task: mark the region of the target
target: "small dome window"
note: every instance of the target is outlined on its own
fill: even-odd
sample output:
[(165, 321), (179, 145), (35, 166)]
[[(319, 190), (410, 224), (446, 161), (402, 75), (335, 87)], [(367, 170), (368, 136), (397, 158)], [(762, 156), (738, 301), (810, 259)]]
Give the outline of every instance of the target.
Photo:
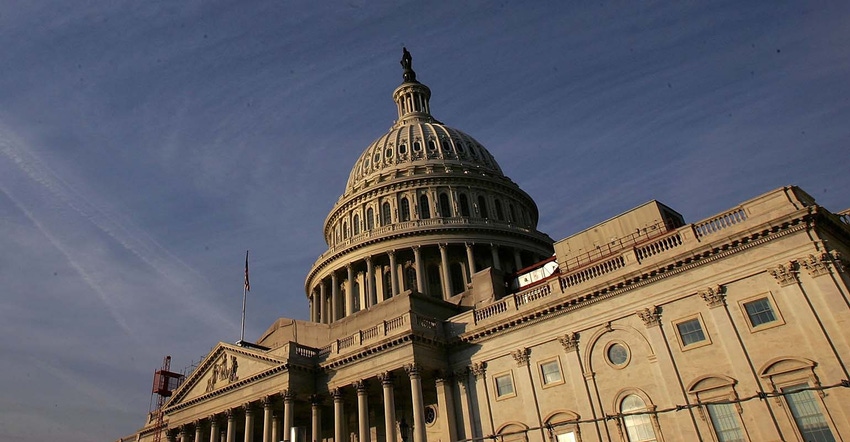
[(381, 159), (380, 155), (379, 153), (376, 153), (373, 160), (375, 163), (379, 163)]
[(398, 149), (400, 154), (404, 154), (407, 152), (407, 148), (406, 144), (400, 144)]
[(364, 161), (364, 168), (368, 168), (370, 165), (370, 159), (368, 158), (367, 157)]
[(418, 142), (414, 142), (413, 146), (413, 150), (414, 152), (418, 152), (421, 151), (421, 144), (417, 141)]
[(463, 143), (457, 142), (456, 143), (456, 147), (458, 151), (458, 152), (463, 153), (464, 151), (464, 147)]
[(432, 150), (436, 150), (436, 144), (433, 140), (429, 140), (428, 145), (429, 150), (434, 151)]
[(385, 152), (385, 157), (389, 159), (393, 157), (393, 152), (392, 148), (387, 148)]

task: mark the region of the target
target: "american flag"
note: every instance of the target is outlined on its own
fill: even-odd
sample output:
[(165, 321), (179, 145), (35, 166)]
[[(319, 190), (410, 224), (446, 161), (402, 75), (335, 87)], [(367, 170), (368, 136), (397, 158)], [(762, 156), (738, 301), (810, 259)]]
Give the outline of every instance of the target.
[(248, 251), (246, 251), (245, 270), (244, 282), (244, 286), (246, 291), (250, 291), (249, 273), (248, 262)]

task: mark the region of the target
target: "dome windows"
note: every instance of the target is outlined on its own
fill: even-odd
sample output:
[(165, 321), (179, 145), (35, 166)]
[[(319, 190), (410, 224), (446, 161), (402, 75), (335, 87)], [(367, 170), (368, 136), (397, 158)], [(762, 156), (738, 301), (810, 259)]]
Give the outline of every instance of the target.
[(407, 197), (402, 197), (400, 201), (400, 221), (405, 222), (410, 220), (410, 206), (409, 201)]
[(479, 208), (479, 215), (481, 218), (488, 219), (489, 217), (486, 200), (483, 196), (478, 196), (477, 200)]
[(393, 157), (393, 151), (391, 147), (389, 148), (387, 148), (385, 152), (385, 158), (390, 159)]
[(431, 217), (430, 212), (429, 201), (428, 196), (423, 194), (419, 198), (419, 211), (420, 219), (428, 219)]
[(439, 197), (440, 213), (441, 217), (452, 217), (450, 202), (449, 204), (449, 196), (445, 193), (440, 193)]
[(419, 152), (423, 149), (421, 147), (421, 143), (418, 141), (417, 141), (413, 143), (413, 151), (415, 152)]
[(435, 151), (436, 149), (436, 144), (434, 140), (429, 140), (428, 143), (428, 149), (431, 151)]
[(384, 202), (381, 207), (381, 224), (384, 226), (391, 224), (391, 208), (389, 202)]
[(407, 152), (407, 145), (405, 144), (400, 144), (398, 148), (400, 154), (406, 154)]

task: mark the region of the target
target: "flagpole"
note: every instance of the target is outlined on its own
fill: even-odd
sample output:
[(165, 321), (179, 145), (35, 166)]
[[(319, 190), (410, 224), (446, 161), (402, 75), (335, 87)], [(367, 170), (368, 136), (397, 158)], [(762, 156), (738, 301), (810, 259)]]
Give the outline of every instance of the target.
[(245, 277), (243, 287), (243, 300), (242, 307), (241, 326), (241, 330), (240, 339), (238, 343), (241, 345), (244, 340), (245, 318), (246, 307), (247, 293), (250, 289), (248, 271), (248, 252), (246, 249), (245, 273)]

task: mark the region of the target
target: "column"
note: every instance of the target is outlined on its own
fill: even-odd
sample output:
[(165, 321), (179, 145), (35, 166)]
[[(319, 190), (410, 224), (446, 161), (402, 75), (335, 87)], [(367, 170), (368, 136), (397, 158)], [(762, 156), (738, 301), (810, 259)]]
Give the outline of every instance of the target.
[(345, 442), (344, 427), (344, 418), (345, 420), (343, 397), (342, 392), (340, 388), (336, 388), (332, 390), (331, 394), (333, 398), (334, 408), (334, 442)]
[(226, 442), (235, 442), (235, 436), (236, 432), (235, 423), (235, 413), (234, 409), (229, 409), (225, 411), (225, 413), (227, 419)]
[(370, 433), (368, 405), (368, 383), (364, 380), (360, 380), (354, 383), (357, 392), (358, 414), (358, 442), (370, 442)]
[(404, 367), (410, 378), (411, 394), (413, 410), (414, 426), (413, 442), (426, 442), (426, 438), (424, 416), (424, 405), (421, 381), (420, 367), (414, 364), (409, 364)]
[(245, 411), (245, 425), (244, 442), (253, 442), (253, 411), (250, 403), (246, 403), (243, 407)]
[(381, 382), (383, 393), (385, 424), (386, 442), (396, 442), (396, 428), (395, 423), (396, 419), (395, 415), (394, 392), (393, 376), (391, 372), (383, 372), (378, 377)]
[(210, 442), (220, 442), (220, 433), (218, 417), (215, 415), (213, 415), (208, 418), (210, 422), (210, 439), (209, 437)]
[(424, 264), (421, 258), (421, 246), (415, 246), (413, 247), (416, 275), (417, 291), (420, 293), (425, 294), (424, 271)]
[(352, 292), (354, 292), (353, 288), (354, 278), (353, 267), (351, 263), (346, 264), (347, 273), (346, 288), (345, 290), (347, 298), (345, 304), (346, 315), (351, 315), (354, 311), (355, 302), (354, 302), (356, 294)]
[(272, 420), (273, 404), (271, 396), (264, 396), (261, 401), (263, 408), (263, 442), (271, 442), (271, 434)]
[(280, 433), (279, 416), (278, 412), (272, 410), (272, 415), (271, 438), (272, 442), (277, 442), (281, 440)]
[(397, 270), (395, 252), (390, 250), (388, 253), (390, 264), (390, 268), (392, 296), (397, 296), (399, 292), (398, 287)]
[(324, 324), (328, 322), (328, 317), (326, 305), (327, 303), (326, 285), (323, 279), (320, 283), (320, 297), (319, 308), (319, 322)]
[(309, 315), (310, 321), (316, 322), (315, 321), (315, 308), (314, 310), (315, 304), (314, 306), (315, 291), (312, 291), (309, 296), (309, 311), (310, 317)]
[(294, 396), (292, 392), (288, 390), (283, 391), (284, 405), (283, 428), (283, 441), (290, 441), (291, 439), (292, 428), (294, 420)]
[(181, 442), (188, 442), (189, 434), (188, 426), (183, 424), (180, 428), (180, 438)]
[(441, 423), (443, 429), (442, 434), (443, 440), (454, 441), (458, 440), (457, 435), (457, 430), (455, 418), (455, 411), (452, 391), (450, 385), (450, 380), (445, 379), (445, 377), (441, 377), (436, 380), (436, 384), (438, 408), (442, 411), (439, 415)]
[(513, 252), (515, 262), (516, 270), (517, 271), (518, 271), (523, 268), (521, 257), (521, 256), (518, 249), (514, 249)]
[(194, 442), (201, 442), (202, 440), (202, 428), (201, 421), (197, 419), (194, 423), (195, 427), (195, 431)]
[(493, 264), (493, 268), (497, 270), (501, 270), (501, 265), (499, 257), (498, 246), (494, 244), (491, 244), (490, 247), (492, 258)]
[(444, 300), (448, 300), (451, 296), (451, 288), (450, 283), (451, 279), (448, 265), (447, 250), (447, 244), (439, 244), (439, 248), (441, 260), (442, 275), (443, 297)]
[(473, 244), (466, 243), (465, 245), (469, 271), (469, 282), (471, 282), (472, 274), (476, 273), (476, 269), (475, 265), (474, 258)]
[(317, 395), (311, 395), (311, 432), (312, 442), (318, 442), (322, 440), (321, 423), (321, 408), (320, 397)]
[(337, 276), (335, 270), (331, 275), (331, 306), (330, 319), (329, 323), (335, 322), (339, 317), (339, 300), (340, 296), (339, 291), (339, 285)]
[(166, 438), (167, 442), (176, 442), (176, 435), (174, 431), (166, 430), (165, 429), (166, 434)]
[(377, 304), (377, 299), (375, 287), (374, 266), (371, 256), (366, 257), (367, 270), (365, 283), (367, 303), (367, 309), (373, 305)]

